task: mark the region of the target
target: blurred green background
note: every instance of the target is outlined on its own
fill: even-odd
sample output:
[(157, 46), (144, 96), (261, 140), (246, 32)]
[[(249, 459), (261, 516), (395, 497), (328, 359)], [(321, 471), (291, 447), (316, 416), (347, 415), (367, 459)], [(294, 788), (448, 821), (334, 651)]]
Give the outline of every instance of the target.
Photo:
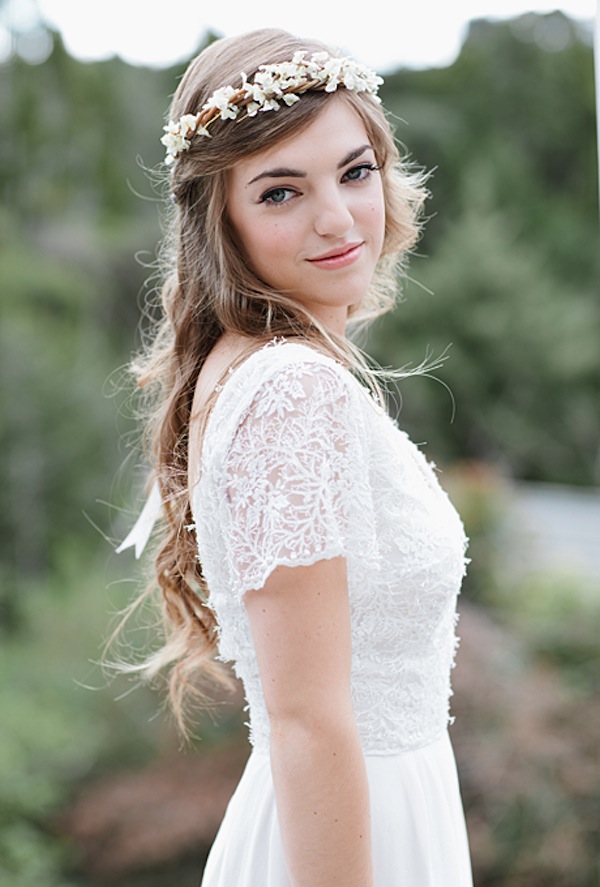
[[(574, 528), (574, 548), (600, 519), (600, 415), (598, 195), (591, 34), (557, 13), (472, 23), (459, 58), (447, 69), (399, 70), (385, 80), (383, 103), (397, 118), (398, 136), (419, 164), (432, 171), (428, 224), (397, 311), (377, 322), (364, 345), (384, 366), (416, 365), (452, 345), (437, 378), (410, 378), (393, 391), (389, 407), (400, 410), (400, 423), (436, 462), (466, 521), (473, 561), (461, 603), (461, 650), (455, 676), (453, 739), (461, 771), (477, 887), (591, 887), (600, 883), (598, 844), (600, 711), (590, 703), (598, 686), (599, 575), (597, 546), (588, 560), (557, 561), (554, 540)], [(148, 172), (161, 161), (160, 122), (184, 65), (162, 70), (131, 67), (118, 59), (85, 64), (70, 57), (52, 32), (52, 53), (39, 65), (14, 54), (0, 70), (0, 269), (1, 475), (0, 492), (0, 884), (6, 887), (198, 885), (200, 866), (247, 753), (239, 695), (219, 700), (197, 725), (198, 739), (183, 749), (158, 693), (105, 673), (98, 664), (116, 615), (144, 581), (129, 555), (112, 555), (136, 511), (141, 459), (123, 369), (139, 338), (139, 307), (150, 293), (161, 206)], [(152, 615), (142, 613), (128, 639), (141, 652), (153, 634)], [(548, 495), (527, 530), (521, 519), (539, 491)], [(558, 536), (543, 521), (557, 514)]]

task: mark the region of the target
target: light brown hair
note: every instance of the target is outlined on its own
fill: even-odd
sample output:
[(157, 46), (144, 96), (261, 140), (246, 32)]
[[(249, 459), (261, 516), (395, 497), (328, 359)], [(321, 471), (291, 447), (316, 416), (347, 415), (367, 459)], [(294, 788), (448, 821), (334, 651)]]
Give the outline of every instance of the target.
[[(250, 352), (275, 336), (300, 337), (344, 363), (381, 396), (377, 382), (358, 346), (328, 331), (300, 303), (268, 286), (252, 272), (240, 249), (226, 213), (227, 173), (237, 162), (305, 129), (332, 97), (323, 91), (308, 91), (291, 107), (232, 120), (216, 120), (211, 127), (211, 138), (197, 135), (173, 163), (169, 180), (171, 197), (170, 228), (163, 249), (162, 317), (145, 351), (134, 363), (138, 384), (147, 394), (146, 456), (158, 481), (164, 504), (164, 517), (156, 551), (154, 582), (162, 592), (166, 637), (165, 646), (142, 666), (150, 676), (166, 665), (170, 667), (170, 697), (180, 726), (185, 727), (184, 702), (198, 686), (197, 677), (204, 673), (220, 674), (214, 662), (216, 639), (214, 614), (206, 605), (208, 591), (192, 533), (186, 529), (192, 522), (188, 492), (188, 451), (190, 418), (197, 377), (210, 351), (225, 330), (248, 336)], [(418, 238), (420, 213), (425, 196), (422, 176), (402, 166), (390, 126), (380, 104), (370, 95), (341, 88), (334, 94), (353, 108), (365, 127), (381, 171), (385, 205), (385, 234), (382, 254), (371, 286), (362, 303), (350, 310), (349, 329), (354, 329), (394, 307), (398, 286), (397, 270)], [(330, 49), (317, 41), (301, 39), (279, 30), (268, 29), (214, 42), (190, 64), (174, 96), (169, 116), (172, 121), (197, 112), (218, 87), (239, 84), (242, 70), (250, 80), (260, 65), (289, 61), (299, 49), (311, 53)]]

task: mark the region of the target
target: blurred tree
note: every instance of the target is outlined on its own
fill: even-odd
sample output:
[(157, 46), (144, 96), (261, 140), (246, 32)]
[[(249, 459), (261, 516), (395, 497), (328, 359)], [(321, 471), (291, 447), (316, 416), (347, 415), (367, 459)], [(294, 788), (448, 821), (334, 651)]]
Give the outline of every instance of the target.
[(473, 22), (458, 60), (446, 70), (400, 71), (386, 79), (384, 101), (408, 126), (399, 125), (399, 135), (409, 142), (412, 155), (433, 171), (430, 219), (418, 252), (430, 258), (414, 260), (410, 271), (426, 291), (407, 286), (407, 301), (374, 328), (368, 346), (385, 365), (420, 364), (428, 344), (436, 354), (454, 342), (448, 362), (439, 375), (457, 397), (456, 421), (450, 423), (451, 407), (443, 388), (417, 379), (403, 385), (404, 410), (401, 421), (415, 439), (435, 441), (437, 458), (446, 460), (463, 457), (492, 458), (513, 474), (525, 478), (585, 483), (598, 482), (598, 441), (600, 433), (598, 402), (599, 366), (597, 348), (599, 332), (597, 222), (593, 56), (587, 32), (558, 12), (547, 16), (527, 15), (505, 23)]
[(548, 253), (553, 271), (586, 282), (599, 271), (597, 248), (597, 168), (595, 150), (595, 110), (594, 67), (591, 32), (558, 12), (547, 15), (528, 14), (506, 22), (472, 21), (459, 57), (451, 67), (426, 71), (401, 70), (387, 78), (382, 91), (386, 106), (409, 126), (399, 125), (399, 136), (408, 141), (411, 152), (427, 169), (435, 169), (431, 211), (440, 216), (438, 224), (426, 233), (425, 243), (432, 246), (454, 222), (454, 209), (463, 189), (462, 180), (475, 160), (488, 160), (489, 185), (495, 205), (511, 209), (522, 238), (536, 242)]
[[(420, 162), (435, 168), (430, 220), (420, 250), (433, 258), (415, 261), (412, 272), (433, 294), (409, 286), (406, 302), (377, 326), (370, 343), (383, 363), (421, 362), (427, 343), (438, 353), (453, 341), (452, 357), (440, 373), (458, 398), (456, 421), (450, 424), (451, 405), (442, 387), (416, 379), (401, 386), (405, 404), (402, 421), (416, 440), (436, 440), (436, 457), (446, 460), (469, 455), (496, 460), (521, 477), (588, 482), (595, 479), (594, 464), (598, 426), (596, 357), (598, 268), (592, 50), (582, 30), (560, 14), (522, 17), (506, 23), (474, 22), (458, 60), (445, 70), (399, 71), (386, 79), (385, 104), (411, 124), (399, 130)], [(120, 459), (112, 413), (101, 393), (104, 381), (132, 352), (145, 277), (151, 290), (163, 186), (152, 172), (161, 161), (160, 128), (170, 96), (185, 65), (154, 71), (130, 66), (118, 59), (85, 65), (68, 56), (58, 35), (52, 34), (52, 53), (42, 64), (30, 64), (17, 53), (4, 65), (0, 85), (0, 185), (4, 208), (0, 220), (0, 284), (2, 288), (2, 443), (7, 453), (0, 490), (3, 565), (10, 575), (46, 569), (62, 539), (86, 537), (90, 529), (80, 515), (89, 502), (106, 494)]]
[(129, 66), (118, 59), (86, 65), (68, 56), (58, 35), (52, 34), (53, 51), (45, 63), (33, 66), (14, 53), (0, 78), (0, 187), (3, 197), (0, 218), (0, 284), (2, 291), (0, 338), (0, 442), (4, 456), (0, 472), (0, 625), (13, 630), (19, 625), (20, 597), (16, 590), (27, 577), (43, 577), (59, 561), (63, 547), (75, 544), (80, 552), (97, 550), (102, 538), (85, 518), (99, 498), (109, 498), (131, 425), (125, 418), (117, 418), (114, 404), (103, 395), (112, 390), (111, 374), (126, 362), (134, 345), (139, 313), (138, 296), (153, 273), (155, 245), (160, 236), (153, 168), (163, 156), (158, 136), (168, 97), (179, 69), (153, 72)]
[[(104, 395), (111, 372), (127, 361), (134, 344), (140, 297), (152, 292), (156, 240), (161, 236), (156, 199), (164, 192), (153, 171), (164, 154), (158, 140), (169, 97), (186, 65), (160, 70), (134, 68), (117, 59), (85, 65), (68, 56), (57, 34), (50, 34), (52, 51), (45, 61), (17, 49), (0, 70), (0, 416), (0, 625), (17, 637), (4, 643), (3, 725), (12, 739), (0, 743), (4, 801), (0, 811), (8, 876), (19, 882), (63, 884), (49, 812), (103, 755), (122, 763), (127, 742), (131, 761), (148, 735), (153, 703), (134, 715), (130, 697), (121, 728), (113, 724), (114, 701), (93, 716), (92, 694), (71, 694), (73, 676), (95, 651), (110, 604), (102, 597), (106, 582), (96, 553), (110, 550), (84, 517), (98, 499), (119, 500), (112, 487), (132, 427)], [(420, 363), (428, 346), (438, 354), (452, 341), (451, 357), (439, 374), (456, 396), (456, 420), (447, 390), (425, 378), (403, 382), (401, 423), (441, 461), (475, 455), (521, 477), (581, 482), (599, 481), (594, 465), (598, 438), (598, 254), (592, 49), (586, 32), (560, 14), (524, 16), (505, 23), (473, 22), (459, 59), (447, 69), (398, 72), (386, 78), (384, 104), (410, 125), (398, 129), (418, 161), (435, 172), (425, 235), (411, 272), (423, 285), (408, 285), (404, 303), (378, 323), (367, 346), (385, 364)], [(500, 836), (503, 856), (488, 865), (490, 883), (564, 885), (546, 861), (539, 880), (529, 868), (523, 881), (509, 874), (524, 833), (518, 809), (503, 818), (517, 836)], [(578, 805), (587, 805), (565, 865), (572, 880), (576, 860), (580, 887), (593, 883), (589, 857), (578, 850), (593, 814), (589, 781)], [(525, 785), (533, 836), (546, 808), (545, 777)], [(473, 797), (492, 798), (482, 771), (472, 776)], [(556, 794), (557, 823), (568, 822), (569, 797)], [(477, 749), (488, 725), (467, 730)], [(569, 656), (576, 663), (581, 633), (577, 627)], [(591, 709), (583, 699), (574, 722)]]
[(374, 355), (395, 365), (418, 364), (428, 349), (438, 355), (452, 342), (448, 361), (438, 374), (457, 400), (454, 416), (449, 391), (427, 379), (413, 378), (399, 385), (402, 401), (401, 424), (410, 429), (415, 439), (435, 442), (435, 456), (445, 462), (467, 457), (493, 462), (503, 469), (522, 478), (587, 483), (595, 476), (600, 420), (597, 410), (590, 409), (600, 389), (600, 365), (598, 358), (599, 304), (592, 291), (558, 280), (538, 246), (522, 236), (522, 223), (509, 210), (496, 207), (489, 192), (491, 174), (488, 161), (473, 162), (464, 178), (459, 213), (432, 255), (424, 263), (417, 260), (412, 268), (422, 287), (408, 286), (406, 301), (376, 324), (373, 339)]

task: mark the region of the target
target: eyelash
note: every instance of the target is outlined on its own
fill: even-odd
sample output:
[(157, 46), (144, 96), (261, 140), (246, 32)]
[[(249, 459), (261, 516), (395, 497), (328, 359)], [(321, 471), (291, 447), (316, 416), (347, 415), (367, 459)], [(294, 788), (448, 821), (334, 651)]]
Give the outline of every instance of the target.
[[(380, 167), (372, 163), (364, 163), (353, 167), (346, 171), (341, 179), (346, 179), (347, 182), (360, 182), (368, 180), (372, 172), (378, 171)], [(279, 192), (286, 192), (295, 193), (292, 188), (281, 187), (277, 187), (268, 190), (261, 196), (259, 202), (272, 206), (282, 206), (288, 203), (288, 200), (274, 201), (271, 199), (273, 195)], [(345, 178), (350, 174), (359, 171), (366, 171), (367, 175), (360, 175), (358, 178)]]
[(362, 181), (368, 179), (371, 172), (378, 171), (380, 167), (372, 163), (363, 163), (348, 170), (344, 175), (347, 176), (348, 174), (353, 172), (366, 170), (369, 174), (369, 175), (361, 176), (356, 179), (349, 179), (349, 181)]

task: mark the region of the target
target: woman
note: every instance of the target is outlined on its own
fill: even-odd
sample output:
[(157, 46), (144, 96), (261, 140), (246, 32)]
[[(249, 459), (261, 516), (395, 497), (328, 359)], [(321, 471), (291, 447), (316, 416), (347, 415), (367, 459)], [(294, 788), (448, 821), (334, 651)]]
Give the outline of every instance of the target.
[[(171, 695), (179, 718), (196, 674), (216, 668), (212, 654), (233, 663), (249, 702), (252, 753), (206, 864), (203, 887), (467, 887), (471, 882), (463, 814), (447, 729), (456, 599), (464, 569), (463, 527), (423, 456), (384, 411), (376, 377), (346, 335), (349, 326), (387, 311), (393, 305), (395, 267), (417, 239), (419, 211), (425, 194), (421, 180), (403, 169), (376, 93), (380, 78), (355, 62), (337, 58), (321, 45), (271, 29), (213, 43), (190, 65), (176, 93), (164, 137), (174, 209), (171, 268), (163, 289), (165, 318), (137, 375), (155, 394), (149, 453), (164, 506), (164, 529), (155, 565), (171, 630), (165, 649), (147, 666), (149, 671), (171, 663)], [(138, 526), (125, 543), (140, 542)]]

